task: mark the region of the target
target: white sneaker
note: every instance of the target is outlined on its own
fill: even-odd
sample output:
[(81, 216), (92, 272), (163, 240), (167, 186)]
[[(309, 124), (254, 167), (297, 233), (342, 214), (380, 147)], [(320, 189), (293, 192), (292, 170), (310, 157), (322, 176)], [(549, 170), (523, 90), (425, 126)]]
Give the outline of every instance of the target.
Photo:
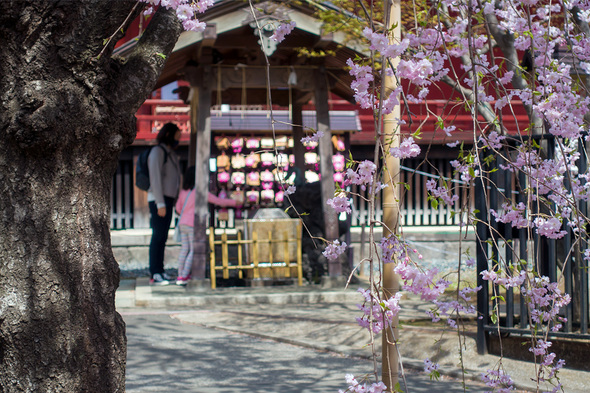
[(162, 275), (157, 273), (158, 274), (154, 274), (152, 279), (150, 280), (150, 284), (152, 285), (156, 285), (160, 286), (169, 285), (169, 281), (165, 279), (164, 278)]

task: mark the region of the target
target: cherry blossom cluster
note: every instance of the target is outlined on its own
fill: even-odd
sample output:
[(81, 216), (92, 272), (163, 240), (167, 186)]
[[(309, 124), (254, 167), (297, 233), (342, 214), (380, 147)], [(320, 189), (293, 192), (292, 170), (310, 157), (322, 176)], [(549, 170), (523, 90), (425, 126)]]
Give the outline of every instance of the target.
[(342, 186), (347, 186), (352, 184), (360, 186), (362, 190), (366, 190), (367, 186), (369, 186), (373, 184), (377, 167), (373, 162), (366, 160), (358, 164), (356, 171), (351, 168), (347, 169), (345, 179)]
[(503, 213), (497, 213), (494, 209), (490, 209), (491, 216), (494, 216), (497, 222), (507, 223), (516, 228), (536, 227), (537, 234), (553, 239), (560, 239), (568, 233), (564, 230), (561, 230), (562, 226), (561, 220), (557, 217), (537, 217), (531, 222), (524, 217), (526, 208), (522, 202), (513, 207), (506, 203), (502, 205)]
[[(533, 353), (535, 357), (539, 356), (540, 360), (539, 365), (540, 369), (538, 374), (540, 381), (547, 381), (551, 382), (557, 375), (560, 369), (565, 365), (565, 361), (562, 359), (555, 361), (557, 355), (553, 352), (549, 353), (548, 348), (552, 346), (552, 342), (541, 339), (537, 339), (536, 344), (528, 350)], [(563, 391), (559, 383), (554, 387), (553, 392)]]
[(555, 217), (543, 218), (545, 217), (539, 217), (534, 220), (534, 222), (538, 234), (553, 239), (560, 239), (568, 233), (561, 229), (562, 224), (559, 218)]
[(424, 371), (428, 373), (433, 373), (431, 372), (436, 371), (439, 369), (439, 365), (438, 364), (433, 362), (428, 358), (424, 360)]
[(294, 194), (296, 190), (296, 187), (293, 185), (289, 185), (285, 191), (284, 190), (284, 195), (286, 196)]
[(306, 144), (319, 142), (320, 138), (324, 135), (324, 132), (320, 130), (318, 130), (312, 134), (302, 138), (301, 141), (301, 143), (305, 145)]
[(394, 147), (390, 148), (390, 154), (394, 157), (402, 159), (416, 157), (420, 154), (421, 150), (419, 146), (414, 141), (413, 137), (409, 137), (402, 141), (398, 147)]
[(144, 3), (146, 3), (151, 6), (144, 11), (144, 15), (149, 15), (153, 13), (154, 9), (153, 7), (161, 6), (166, 8), (175, 10), (177, 17), (182, 24), (185, 30), (190, 31), (203, 32), (207, 24), (199, 21), (195, 16), (198, 13), (202, 13), (204, 12), (215, 3), (215, 0), (201, 0), (197, 1), (193, 0), (139, 0)]
[(489, 281), (497, 285), (501, 285), (507, 288), (516, 287), (520, 287), (525, 281), (527, 277), (527, 271), (521, 270), (518, 275), (510, 275), (507, 273), (505, 273), (501, 270), (496, 271), (492, 270), (485, 270), (479, 273), (485, 281)]
[(426, 182), (426, 188), (427, 190), (433, 198), (443, 201), (445, 204), (452, 207), (459, 200), (459, 196), (455, 194), (456, 195), (450, 195), (445, 183), (445, 186), (438, 186), (436, 180), (432, 179)]
[(432, 318), (432, 322), (439, 322), (442, 316), (446, 317), (447, 324), (452, 328), (457, 328), (456, 320), (452, 318), (453, 315), (457, 317), (461, 314), (468, 315), (472, 315), (476, 314), (476, 307), (468, 303), (473, 299), (469, 295), (478, 291), (483, 287), (479, 286), (474, 288), (470, 287), (466, 287), (459, 290), (458, 295), (465, 303), (460, 302), (456, 300), (448, 301), (444, 301), (434, 300), (435, 308), (427, 312), (427, 315)]
[[(409, 246), (404, 242), (399, 239), (399, 237), (392, 234), (384, 237), (380, 240), (381, 258), (384, 264), (394, 263), (400, 259), (408, 257), (408, 252)], [(412, 250), (415, 251), (417, 254), (417, 250)]]
[[(408, 79), (412, 84), (423, 87), (430, 84), (434, 81), (440, 80), (448, 71), (444, 66), (447, 56), (433, 49), (441, 48), (442, 38), (432, 29), (416, 34), (411, 33), (399, 43), (390, 43), (389, 38), (386, 34), (376, 32), (369, 28), (364, 28), (363, 33), (364, 37), (370, 42), (370, 49), (383, 58), (393, 58), (403, 55), (411, 48), (413, 52), (411, 57), (401, 59), (395, 70), (386, 68), (386, 73), (390, 76), (394, 74), (399, 78)], [(373, 86), (375, 79), (371, 67), (355, 63), (352, 59), (348, 59), (347, 64), (351, 68), (350, 73), (356, 79), (350, 84), (355, 93), (355, 100), (362, 108), (367, 109), (381, 110), (384, 115), (392, 112), (395, 106), (399, 105), (398, 96), (403, 88), (399, 86), (392, 91), (387, 92), (387, 96), (379, 98), (371, 91), (377, 91)], [(418, 98), (422, 99), (426, 97), (428, 90), (423, 88)]]
[(481, 373), (481, 380), (489, 387), (493, 389), (497, 393), (507, 393), (515, 391), (514, 383), (511, 377), (506, 373), (502, 370), (498, 369), (488, 369), (486, 373)]
[(480, 136), (479, 141), (482, 145), (484, 147), (495, 149), (499, 149), (503, 146), (501, 142), (506, 138), (506, 136), (497, 134), (497, 131), (491, 131), (488, 135), (484, 135)]
[(479, 176), (480, 172), (478, 168), (478, 164), (477, 157), (469, 156), (469, 160), (467, 159), (461, 161), (457, 160), (453, 160), (450, 162), (451, 166), (455, 169), (455, 172), (459, 174), (461, 181), (466, 183), (470, 183), (473, 179)]
[(359, 65), (353, 62), (352, 59), (347, 59), (347, 65), (352, 69), (348, 72), (356, 79), (351, 83), (351, 87), (355, 92), (354, 96), (357, 103), (364, 109), (372, 109), (375, 101), (374, 96), (371, 92), (370, 94), (371, 85), (374, 79), (371, 66)]
[(356, 306), (363, 312), (364, 316), (355, 318), (360, 326), (369, 330), (376, 334), (389, 327), (392, 326), (393, 320), (400, 310), (399, 302), (403, 293), (399, 292), (390, 298), (384, 301), (378, 298), (371, 290), (360, 288), (358, 290), (363, 296), (365, 300), (363, 304)]
[(438, 380), (440, 376), (439, 368), (439, 364), (433, 362), (428, 358), (424, 360), (424, 372), (428, 373), (430, 377), (430, 381), (431, 380), (435, 379)]
[(349, 199), (346, 195), (342, 195), (344, 196), (338, 196), (328, 200), (326, 203), (331, 207), (338, 213), (351, 213), (351, 206), (350, 208), (351, 203)]
[(497, 213), (494, 209), (490, 209), (490, 214), (495, 217), (497, 222), (506, 223), (510, 223), (512, 227), (519, 228), (526, 228), (530, 226), (530, 222), (525, 216), (525, 212), (526, 208), (523, 202), (519, 202), (516, 206), (512, 206), (507, 203), (502, 204), (503, 213)]
[(290, 34), (292, 31), (296, 26), (296, 22), (295, 21), (291, 21), (288, 23), (282, 23), (277, 27), (275, 31), (271, 37), (271, 39), (279, 43), (283, 41), (284, 40), (286, 35)]
[[(540, 325), (557, 320), (558, 314), (561, 308), (566, 306), (571, 300), (569, 294), (563, 293), (556, 282), (552, 282), (545, 275), (540, 277), (535, 277), (531, 284), (524, 293), (530, 310), (530, 316), (533, 322)], [(555, 331), (561, 329), (561, 324), (557, 323), (551, 329)], [(565, 321), (565, 318), (559, 318), (560, 321)]]
[(421, 296), (421, 299), (425, 301), (434, 301), (448, 288), (451, 282), (442, 278), (437, 279), (438, 269), (435, 268), (425, 271), (416, 266), (407, 259), (399, 261), (394, 270), (400, 276), (403, 281), (402, 289)]
[(322, 253), (328, 260), (335, 260), (345, 251), (347, 246), (346, 242), (342, 242), (342, 244), (340, 244), (339, 240), (334, 240), (334, 241), (328, 244), (325, 249)]
[[(480, 273), (483, 279), (507, 287), (521, 287), (521, 291), (527, 302), (531, 319), (535, 324), (534, 330), (536, 334), (543, 332), (543, 326), (547, 324), (551, 325), (550, 329), (554, 332), (562, 328), (561, 323), (566, 321), (566, 319), (558, 315), (561, 308), (565, 306), (570, 302), (570, 298), (568, 294), (563, 294), (555, 282), (550, 282), (549, 278), (544, 276), (534, 278), (527, 288), (526, 283), (527, 273), (522, 271), (517, 275), (510, 276), (502, 271), (486, 270)], [(535, 344), (528, 350), (536, 356), (541, 356), (540, 366), (548, 369), (548, 379), (553, 378), (559, 369), (564, 366), (564, 361), (560, 360), (554, 365), (556, 354), (548, 352), (548, 348), (551, 347), (552, 343), (544, 339), (537, 338)]]
[(347, 374), (345, 377), (347, 385), (349, 385), (346, 391), (340, 389), (338, 393), (382, 393), (387, 392), (387, 386), (382, 382), (371, 383), (369, 386), (367, 383), (362, 383), (358, 382), (352, 374)]

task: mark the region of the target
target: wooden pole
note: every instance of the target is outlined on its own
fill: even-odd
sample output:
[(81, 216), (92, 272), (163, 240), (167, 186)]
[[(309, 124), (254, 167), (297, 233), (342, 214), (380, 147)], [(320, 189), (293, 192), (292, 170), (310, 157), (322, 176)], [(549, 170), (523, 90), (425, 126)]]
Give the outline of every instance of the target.
[(209, 210), (207, 201), (209, 189), (209, 166), (211, 139), (211, 121), (210, 117), (211, 97), (212, 88), (210, 83), (213, 79), (211, 65), (203, 65), (199, 74), (198, 95), (192, 99), (198, 99), (196, 106), (198, 112), (197, 117), (197, 131), (195, 167), (196, 171), (195, 192), (194, 244), (194, 252), (192, 268), (192, 275), (194, 279), (201, 280), (205, 279), (207, 256), (207, 238), (206, 231), (209, 225)]
[(198, 125), (198, 89), (194, 86), (190, 86), (190, 95), (191, 99), (189, 103), (190, 107), (190, 129), (189, 152), (189, 156), (188, 160), (189, 166), (196, 161), (196, 144)]
[[(304, 177), (305, 165), (304, 158), (305, 148), (300, 141), (305, 135), (303, 128), (302, 103), (297, 102), (294, 98), (292, 108), (292, 126), (294, 142), (293, 152), (295, 161), (294, 166), (300, 170), (300, 176)], [(296, 92), (298, 91), (293, 91), (294, 96), (297, 97)], [(303, 181), (303, 178), (299, 179)]]
[[(320, 168), (321, 178), (322, 200), (324, 223), (324, 233), (325, 239), (331, 242), (339, 238), (338, 217), (335, 211), (326, 204), (327, 200), (334, 197), (335, 188), (333, 177), (334, 171), (332, 159), (333, 154), (328, 102), (329, 98), (329, 92), (325, 67), (321, 66), (316, 71), (315, 78), (316, 82), (315, 91), (315, 102), (317, 121), (317, 132), (324, 132), (319, 141)], [(328, 273), (330, 277), (339, 277), (343, 273), (339, 259), (334, 261), (329, 261), (328, 268)]]
[[(400, 161), (389, 154), (385, 154), (385, 169), (383, 183), (390, 185), (383, 190), (383, 219), (385, 226), (383, 236), (394, 235), (398, 234), (399, 216), (399, 201)], [(399, 380), (399, 359), (395, 341), (398, 336), (398, 317), (396, 316), (393, 321), (392, 328), (384, 330), (382, 337), (382, 379), (389, 391), (393, 391)], [(385, 4), (386, 25), (391, 29), (392, 41), (401, 38), (400, 20), (401, 16), (400, 0), (387, 0)], [(400, 110), (398, 105), (391, 114), (383, 116), (383, 131), (385, 143), (391, 141), (391, 145), (385, 147), (386, 152), (392, 147), (399, 146), (399, 133), (396, 133), (396, 121), (400, 116)], [(399, 279), (394, 272), (394, 263), (382, 265), (382, 284), (383, 298), (388, 299), (398, 293)], [(388, 93), (394, 90), (397, 86), (396, 80), (392, 77), (385, 76), (384, 81), (385, 92)], [(398, 63), (399, 59), (395, 59), (394, 66)]]

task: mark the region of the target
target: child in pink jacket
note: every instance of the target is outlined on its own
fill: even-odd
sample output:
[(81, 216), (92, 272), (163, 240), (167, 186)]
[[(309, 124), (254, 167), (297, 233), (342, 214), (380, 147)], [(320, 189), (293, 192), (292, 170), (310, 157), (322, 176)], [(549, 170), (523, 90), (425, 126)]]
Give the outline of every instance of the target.
[[(195, 167), (191, 166), (186, 170), (183, 181), (182, 188), (175, 206), (177, 214), (181, 215), (177, 223), (180, 227), (181, 239), (181, 249), (179, 254), (178, 267), (178, 276), (176, 282), (177, 285), (186, 285), (190, 279), (190, 274), (194, 251), (194, 220), (195, 198), (194, 190), (195, 182)], [(210, 193), (208, 195), (208, 202), (219, 206), (228, 207), (236, 207), (236, 201), (229, 199), (222, 199)]]

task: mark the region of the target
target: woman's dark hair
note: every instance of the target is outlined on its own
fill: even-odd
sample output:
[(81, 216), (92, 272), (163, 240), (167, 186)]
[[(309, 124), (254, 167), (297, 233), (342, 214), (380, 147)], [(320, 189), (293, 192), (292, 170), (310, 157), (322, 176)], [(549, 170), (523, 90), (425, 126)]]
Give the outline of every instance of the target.
[(195, 184), (195, 166), (191, 166), (186, 169), (186, 170), (184, 174), (182, 188), (185, 190), (189, 190), (194, 188)]
[(159, 144), (173, 145), (175, 135), (179, 128), (176, 124), (172, 123), (165, 123), (161, 128), (157, 136), (157, 140)]

